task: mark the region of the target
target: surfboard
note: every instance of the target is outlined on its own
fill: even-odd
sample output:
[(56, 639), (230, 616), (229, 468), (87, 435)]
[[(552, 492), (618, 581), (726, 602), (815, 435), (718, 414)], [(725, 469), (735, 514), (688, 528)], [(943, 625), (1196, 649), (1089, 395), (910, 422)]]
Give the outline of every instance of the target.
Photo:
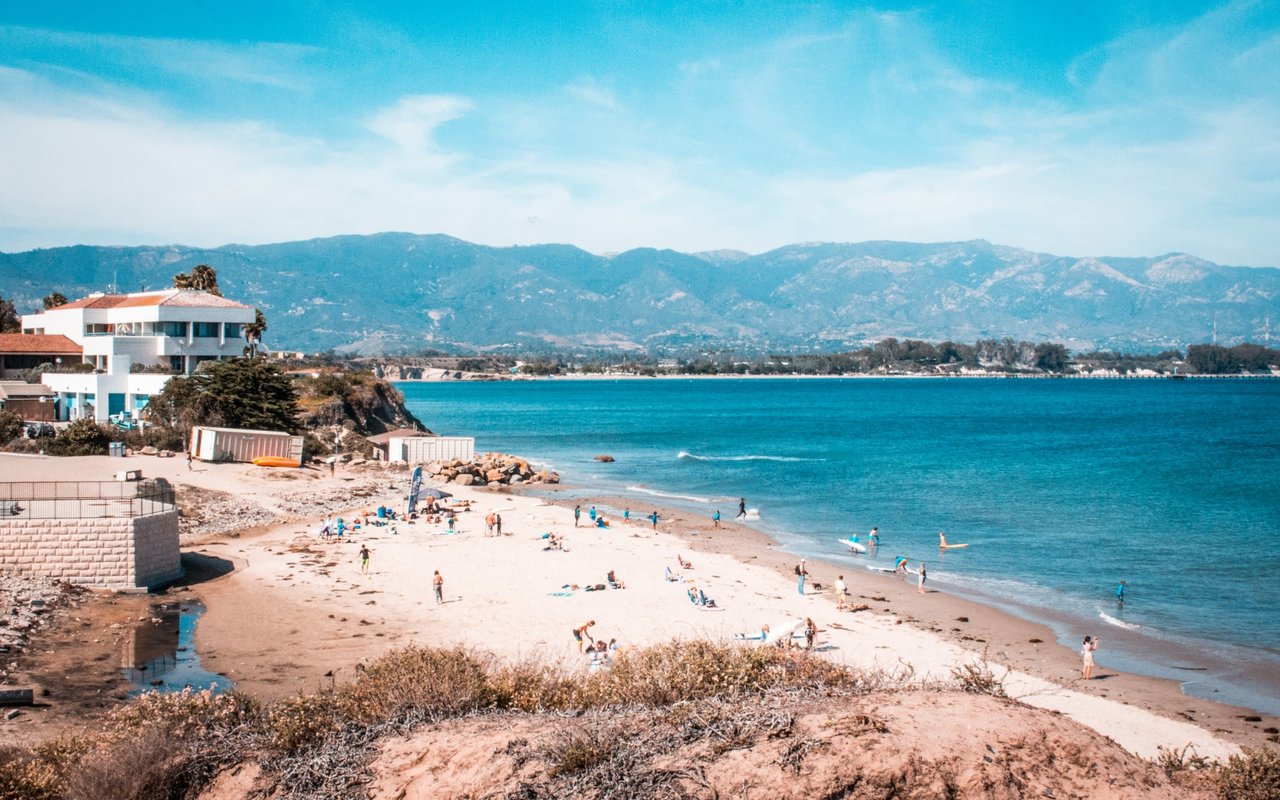
[(855, 552), (862, 553), (868, 552), (866, 546), (858, 542), (854, 542), (846, 539), (837, 539), (836, 541), (840, 544), (850, 548)]
[(301, 463), (299, 460), (285, 457), (264, 456), (252, 459), (252, 463), (258, 466), (267, 467), (288, 467), (293, 468), (300, 467)]
[(872, 565), (867, 565), (866, 568), (872, 571), (877, 571), (890, 574), (894, 574), (896, 571), (895, 569), (891, 568), (880, 567)]
[(940, 545), (940, 549), (955, 549), (966, 548), (970, 545), (967, 543), (960, 543), (954, 544)]

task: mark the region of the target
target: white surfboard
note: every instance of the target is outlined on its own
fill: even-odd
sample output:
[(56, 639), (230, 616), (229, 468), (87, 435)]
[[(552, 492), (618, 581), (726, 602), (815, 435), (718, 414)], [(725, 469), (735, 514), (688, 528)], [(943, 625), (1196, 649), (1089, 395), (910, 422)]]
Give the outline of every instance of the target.
[(867, 553), (867, 548), (863, 544), (846, 539), (837, 539), (836, 541), (840, 544), (845, 546), (858, 553)]

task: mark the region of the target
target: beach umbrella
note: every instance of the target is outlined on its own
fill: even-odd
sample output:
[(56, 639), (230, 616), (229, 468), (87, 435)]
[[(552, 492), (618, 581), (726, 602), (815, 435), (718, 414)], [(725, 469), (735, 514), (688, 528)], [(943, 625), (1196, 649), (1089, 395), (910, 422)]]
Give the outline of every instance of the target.
[(429, 488), (421, 494), (438, 499), (442, 499), (452, 497), (452, 494), (437, 488)]

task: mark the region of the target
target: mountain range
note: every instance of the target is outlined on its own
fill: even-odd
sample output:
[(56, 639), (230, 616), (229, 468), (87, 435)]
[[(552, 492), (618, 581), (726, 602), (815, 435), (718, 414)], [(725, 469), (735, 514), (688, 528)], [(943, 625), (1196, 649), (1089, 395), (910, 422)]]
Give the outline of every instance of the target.
[(57, 290), (72, 299), (95, 291), (160, 289), (171, 285), (173, 275), (203, 263), (215, 267), (224, 295), (261, 308), (268, 319), (267, 343), (277, 349), (365, 354), (495, 351), (537, 352), (642, 351), (651, 354), (677, 354), (719, 349), (744, 353), (846, 350), (886, 337), (965, 341), (1002, 337), (1062, 343), (1075, 350), (1102, 348), (1143, 351), (1207, 342), (1216, 334), (1219, 342), (1258, 341), (1280, 312), (1280, 269), (1224, 266), (1179, 253), (1148, 258), (1064, 257), (976, 241), (925, 244), (887, 241), (793, 244), (755, 255), (729, 250), (695, 253), (643, 248), (600, 256), (563, 243), (492, 248), (443, 235), (384, 233), (252, 246), (232, 245), (207, 249), (175, 245), (134, 247), (80, 246), (0, 254), (0, 296), (13, 300), (20, 313), (34, 311), (44, 295)]

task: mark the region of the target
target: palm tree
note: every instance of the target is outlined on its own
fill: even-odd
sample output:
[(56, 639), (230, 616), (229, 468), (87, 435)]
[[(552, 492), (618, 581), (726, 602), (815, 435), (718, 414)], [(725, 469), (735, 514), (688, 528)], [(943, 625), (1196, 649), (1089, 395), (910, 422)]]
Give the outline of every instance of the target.
[(185, 289), (195, 289), (205, 291), (217, 296), (221, 296), (215, 269), (206, 264), (201, 264), (194, 267), (190, 273), (180, 273), (174, 276), (173, 282), (174, 288)]
[(62, 294), (56, 291), (42, 298), (43, 308), (46, 310), (67, 304), (69, 300)]
[(250, 357), (256, 356), (258, 346), (268, 326), (264, 315), (260, 309), (255, 309), (255, 320), (251, 323), (245, 325), (243, 331), (248, 345), (245, 349), (246, 355)]

